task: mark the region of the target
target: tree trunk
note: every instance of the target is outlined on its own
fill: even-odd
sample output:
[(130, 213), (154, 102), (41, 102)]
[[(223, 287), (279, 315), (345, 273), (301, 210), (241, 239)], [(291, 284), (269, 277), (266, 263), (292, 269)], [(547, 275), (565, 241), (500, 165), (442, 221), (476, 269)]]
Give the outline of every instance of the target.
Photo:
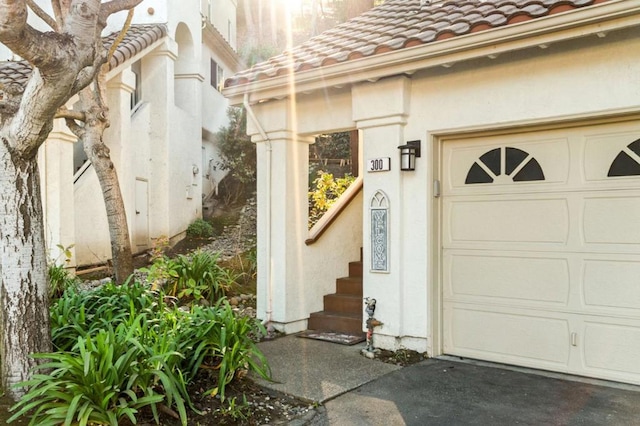
[(44, 239), (43, 217), (40, 196), (40, 185), (36, 154), (32, 152), (22, 156), (11, 148), (6, 137), (2, 137), (2, 144), (0, 148), (0, 260), (1, 264), (0, 277), (2, 283), (0, 294), (0, 320), (2, 379), (2, 386), (12, 398), (17, 399), (24, 393), (24, 389), (10, 387), (31, 377), (29, 370), (37, 364), (29, 355), (33, 353), (51, 352), (47, 266)]
[(133, 272), (132, 251), (124, 203), (115, 167), (110, 157), (110, 150), (103, 141), (104, 130), (108, 125), (106, 117), (106, 110), (96, 104), (86, 107), (93, 97), (89, 88), (85, 88), (81, 93), (81, 98), (86, 115), (86, 119), (82, 134), (83, 148), (97, 175), (103, 195), (107, 216), (111, 245), (112, 259), (115, 277), (115, 281), (121, 285)]

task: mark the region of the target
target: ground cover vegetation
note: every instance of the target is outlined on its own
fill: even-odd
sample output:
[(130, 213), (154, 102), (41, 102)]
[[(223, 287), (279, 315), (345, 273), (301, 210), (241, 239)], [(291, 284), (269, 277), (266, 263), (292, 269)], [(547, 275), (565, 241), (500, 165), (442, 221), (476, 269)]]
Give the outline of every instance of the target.
[[(173, 260), (159, 254), (143, 275), (135, 275), (122, 285), (111, 283), (89, 290), (82, 289), (79, 281), (55, 265), (51, 266), (52, 298), (50, 314), (53, 351), (32, 355), (43, 362), (36, 367), (31, 379), (19, 384), (28, 388), (27, 392), (13, 408), (13, 420), (24, 416), (31, 419), (29, 425), (92, 424), (112, 425), (138, 423), (142, 420), (165, 424), (171, 421), (186, 425), (190, 417), (198, 418), (202, 413), (203, 397), (217, 402), (217, 419), (241, 419), (247, 417), (249, 407), (242, 395), (227, 396), (227, 390), (234, 379), (242, 379), (249, 371), (267, 379), (270, 375), (267, 362), (255, 343), (266, 332), (260, 322), (251, 317), (239, 315), (233, 310), (226, 297), (234, 284), (234, 273), (219, 265), (218, 254), (198, 251), (189, 255), (181, 255)], [(192, 396), (197, 394), (199, 399), (196, 405)]]

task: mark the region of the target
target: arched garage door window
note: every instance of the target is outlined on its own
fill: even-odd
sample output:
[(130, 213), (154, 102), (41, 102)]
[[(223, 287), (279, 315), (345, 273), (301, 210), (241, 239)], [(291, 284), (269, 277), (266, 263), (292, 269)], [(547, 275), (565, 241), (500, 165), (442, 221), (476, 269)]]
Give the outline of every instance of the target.
[(631, 176), (640, 175), (640, 138), (630, 144), (621, 151), (614, 160), (611, 165), (608, 173), (608, 177)]
[(502, 147), (493, 149), (480, 156), (478, 160), (472, 165), (466, 177), (465, 184), (478, 184), (493, 183), (500, 176), (505, 175), (511, 178), (514, 182), (533, 181), (539, 181), (545, 179), (544, 173), (538, 161), (525, 151), (511, 147)]

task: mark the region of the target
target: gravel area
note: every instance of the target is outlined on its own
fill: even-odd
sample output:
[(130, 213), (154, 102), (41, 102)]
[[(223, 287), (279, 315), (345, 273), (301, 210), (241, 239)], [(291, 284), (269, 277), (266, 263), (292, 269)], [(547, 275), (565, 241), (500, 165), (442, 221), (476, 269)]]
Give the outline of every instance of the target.
[(255, 197), (248, 200), (240, 212), (240, 217), (237, 224), (224, 227), (223, 233), (219, 236), (213, 238), (212, 241), (200, 247), (203, 250), (216, 252), (220, 252), (223, 259), (229, 259), (239, 254), (255, 248), (256, 240), (257, 207)]

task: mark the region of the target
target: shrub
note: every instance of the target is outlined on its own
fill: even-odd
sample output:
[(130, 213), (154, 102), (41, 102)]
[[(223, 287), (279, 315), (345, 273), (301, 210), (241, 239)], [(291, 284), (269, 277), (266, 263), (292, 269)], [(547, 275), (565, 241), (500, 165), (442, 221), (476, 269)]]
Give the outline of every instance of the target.
[[(222, 170), (229, 170), (229, 175), (220, 183), (227, 186), (225, 204), (230, 205), (244, 198), (254, 190), (256, 181), (256, 149), (246, 131), (246, 111), (242, 108), (231, 107), (227, 109), (228, 125), (220, 128), (216, 135), (220, 157), (218, 165)], [(233, 185), (224, 183), (230, 176), (234, 182)]]
[(208, 222), (202, 219), (197, 219), (189, 225), (186, 231), (187, 236), (194, 237), (198, 237), (207, 238), (212, 236), (214, 231), (213, 226)]
[(322, 171), (317, 171), (318, 176), (314, 181), (315, 189), (308, 193), (309, 199), (309, 228), (311, 228), (322, 216), (339, 198), (355, 179), (352, 175), (348, 174), (341, 178), (334, 178), (333, 174), (329, 173), (325, 173)]

